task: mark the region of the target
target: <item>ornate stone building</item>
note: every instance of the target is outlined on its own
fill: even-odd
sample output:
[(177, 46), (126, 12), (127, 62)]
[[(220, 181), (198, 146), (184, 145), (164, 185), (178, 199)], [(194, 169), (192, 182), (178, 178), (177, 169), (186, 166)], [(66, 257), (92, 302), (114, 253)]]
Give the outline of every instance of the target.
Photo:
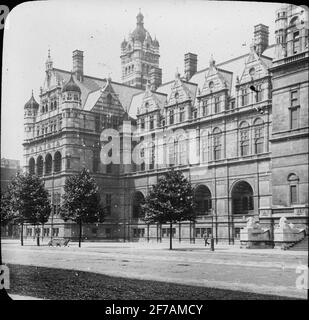
[[(98, 181), (103, 202), (109, 213), (104, 224), (85, 226), (84, 233), (89, 238), (111, 238), (127, 240), (142, 239), (161, 239), (168, 236), (168, 225), (145, 225), (140, 216), (140, 205), (152, 184), (171, 167), (181, 170), (191, 181), (195, 188), (195, 195), (198, 206), (198, 220), (194, 223), (183, 223), (173, 226), (174, 237), (180, 240), (200, 238), (205, 231), (212, 234), (216, 240), (232, 243), (239, 238), (240, 231), (249, 216), (259, 217), (260, 223), (272, 229), (282, 215), (289, 217), (295, 224), (308, 224), (308, 18), (304, 9), (291, 5), (287, 5), (278, 10), (276, 17), (276, 43), (270, 46), (268, 39), (268, 27), (262, 24), (254, 26), (254, 40), (247, 54), (219, 63), (212, 56), (207, 67), (197, 71), (197, 55), (190, 53), (185, 54), (184, 77), (177, 72), (171, 81), (162, 84), (162, 73), (159, 67), (159, 44), (144, 28), (143, 14), (137, 14), (137, 27), (121, 45), (122, 84), (106, 79), (95, 78), (84, 74), (83, 65), (83, 52), (78, 50), (73, 51), (73, 73), (55, 68), (49, 53), (46, 65), (46, 76), (44, 84), (40, 91), (40, 102), (36, 102), (33, 96), (25, 106), (25, 127), (24, 156), (27, 170), (42, 177), (50, 193), (54, 209), (50, 220), (51, 226), (42, 231), (47, 235), (72, 237), (76, 236), (75, 224), (64, 224), (57, 213), (66, 177), (77, 172), (83, 167), (88, 168)], [(119, 151), (120, 163), (103, 164), (100, 160), (100, 154), (105, 143), (100, 137), (102, 129), (113, 128), (120, 132), (121, 147)], [(130, 153), (137, 143), (140, 163), (128, 163), (125, 159), (126, 150)], [(133, 134), (128, 123), (133, 124), (134, 130)], [(122, 143), (129, 139), (130, 144)]]

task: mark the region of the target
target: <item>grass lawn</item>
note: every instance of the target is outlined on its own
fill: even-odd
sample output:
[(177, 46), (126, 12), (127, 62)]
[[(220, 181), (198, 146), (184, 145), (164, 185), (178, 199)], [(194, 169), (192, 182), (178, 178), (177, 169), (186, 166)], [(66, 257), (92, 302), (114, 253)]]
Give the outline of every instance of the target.
[(165, 299), (172, 300), (227, 300), (231, 299), (248, 300), (262, 299), (266, 300), (289, 299), (283, 297), (220, 289), (184, 285), (155, 281), (129, 279), (88, 272), (42, 267), (15, 265), (10, 264), (10, 289), (8, 293), (30, 296), (49, 299), (72, 300), (84, 299), (87, 300), (108, 300), (115, 299), (124, 300), (149, 299), (153, 300), (157, 299), (161, 300)]

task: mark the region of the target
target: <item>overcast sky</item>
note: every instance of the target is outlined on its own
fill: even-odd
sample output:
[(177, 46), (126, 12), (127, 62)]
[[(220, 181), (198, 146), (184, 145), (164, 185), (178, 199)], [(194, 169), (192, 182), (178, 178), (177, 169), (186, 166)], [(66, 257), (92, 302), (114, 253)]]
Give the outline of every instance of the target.
[(160, 66), (163, 70), (163, 83), (173, 79), (176, 69), (182, 74), (184, 66), (184, 53), (189, 52), (198, 54), (198, 70), (208, 66), (211, 53), (218, 63), (248, 52), (253, 36), (254, 25), (261, 23), (270, 26), (270, 42), (274, 43), (275, 11), (281, 4), (275, 3), (208, 1), (138, 1), (105, 0), (95, 1), (61, 1), (42, 1), (26, 2), (14, 8), (10, 14), (8, 28), (5, 30), (3, 52), (1, 127), (1, 157), (22, 160), (23, 122), (23, 107), (30, 97), (33, 88), (35, 98), (39, 103), (38, 90), (43, 84), (45, 73), (45, 62), (49, 47), (55, 67), (68, 70), (72, 70), (72, 50), (79, 49), (84, 51), (84, 74), (105, 78), (110, 75), (114, 81), (121, 81), (120, 46), (121, 42), (135, 27), (137, 14), (140, 7), (144, 17), (144, 25), (152, 37), (156, 36), (160, 44)]

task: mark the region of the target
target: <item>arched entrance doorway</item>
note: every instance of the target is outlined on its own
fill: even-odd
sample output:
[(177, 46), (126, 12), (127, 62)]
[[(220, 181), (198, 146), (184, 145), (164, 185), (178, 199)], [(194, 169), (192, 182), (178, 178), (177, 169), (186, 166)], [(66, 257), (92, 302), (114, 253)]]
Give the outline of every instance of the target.
[(35, 162), (34, 158), (30, 158), (29, 163), (29, 173), (33, 175), (35, 174)]
[(232, 214), (247, 215), (250, 211), (254, 210), (253, 191), (253, 190), (250, 184), (245, 181), (240, 181), (235, 184), (235, 185), (232, 190), (232, 195), (231, 193), (232, 201)]
[(137, 191), (133, 194), (132, 205), (132, 217), (134, 218), (138, 218), (142, 216), (141, 209), (141, 204), (143, 204), (145, 200), (144, 197), (143, 193), (139, 191)]
[(211, 213), (212, 205), (211, 193), (208, 187), (204, 185), (200, 185), (195, 189), (194, 196), (196, 204), (197, 215), (206, 215)]

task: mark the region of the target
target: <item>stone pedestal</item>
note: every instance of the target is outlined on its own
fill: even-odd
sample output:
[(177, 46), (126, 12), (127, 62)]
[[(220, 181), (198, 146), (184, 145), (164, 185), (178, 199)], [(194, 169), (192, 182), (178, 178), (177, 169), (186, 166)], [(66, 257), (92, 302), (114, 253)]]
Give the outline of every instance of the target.
[(302, 240), (306, 235), (306, 233), (305, 228), (299, 228), (295, 227), (292, 223), (288, 223), (287, 219), (285, 217), (281, 217), (283, 218), (280, 218), (279, 225), (275, 228), (274, 233), (274, 241), (276, 246), (284, 249), (294, 245), (296, 243)]
[(257, 221), (256, 222), (254, 218), (249, 218), (247, 222), (247, 226), (240, 231), (240, 235), (241, 249), (242, 247), (249, 248), (272, 248), (273, 246), (270, 235), (270, 230), (268, 229), (261, 228), (261, 227)]

